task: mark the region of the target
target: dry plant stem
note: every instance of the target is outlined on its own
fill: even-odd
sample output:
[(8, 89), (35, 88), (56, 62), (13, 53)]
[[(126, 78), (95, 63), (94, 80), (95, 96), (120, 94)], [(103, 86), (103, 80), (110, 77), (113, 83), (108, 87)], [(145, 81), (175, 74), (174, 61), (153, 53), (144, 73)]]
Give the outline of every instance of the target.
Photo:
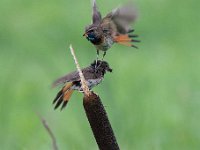
[(47, 131), (52, 140), (53, 150), (58, 150), (58, 145), (57, 147), (56, 139), (54, 135), (46, 121), (46, 120), (38, 115), (44, 127)]
[(73, 48), (71, 44), (70, 46), (70, 50), (75, 62), (77, 70), (78, 70), (82, 85), (82, 88), (85, 94), (88, 96), (90, 95), (90, 91), (87, 85), (86, 81), (80, 68), (80, 66), (78, 62)]
[(91, 93), (89, 96), (85, 95), (83, 99), (83, 103), (86, 114), (91, 127), (97, 143), (100, 150), (118, 150), (120, 149), (117, 142), (113, 131), (109, 121), (105, 110), (99, 97), (95, 93), (91, 92)]

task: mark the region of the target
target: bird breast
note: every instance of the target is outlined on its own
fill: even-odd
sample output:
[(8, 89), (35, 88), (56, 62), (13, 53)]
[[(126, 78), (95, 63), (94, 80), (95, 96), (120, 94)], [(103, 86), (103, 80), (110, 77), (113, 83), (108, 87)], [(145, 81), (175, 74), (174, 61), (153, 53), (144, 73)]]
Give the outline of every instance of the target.
[[(101, 84), (101, 82), (103, 78), (102, 77), (98, 79), (88, 79), (86, 82), (88, 86), (88, 87), (90, 90), (94, 87), (98, 85), (100, 82)], [(81, 88), (81, 83), (77, 84), (75, 84), (70, 88), (73, 90), (77, 90), (81, 92), (83, 91), (82, 86)]]
[(112, 38), (110, 37), (105, 37), (103, 43), (102, 43), (99, 45), (95, 45), (96, 49), (104, 51), (106, 51), (112, 46), (114, 42)]

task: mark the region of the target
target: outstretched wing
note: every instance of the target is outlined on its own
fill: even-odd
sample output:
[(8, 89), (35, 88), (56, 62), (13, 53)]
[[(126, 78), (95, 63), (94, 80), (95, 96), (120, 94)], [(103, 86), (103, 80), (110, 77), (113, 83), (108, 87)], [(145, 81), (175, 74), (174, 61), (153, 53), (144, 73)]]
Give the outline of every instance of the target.
[(117, 32), (120, 34), (125, 34), (131, 31), (130, 25), (134, 22), (137, 16), (137, 13), (134, 7), (133, 8), (133, 4), (128, 4), (126, 5), (125, 5), (115, 9), (104, 17), (102, 23), (108, 21), (108, 20), (112, 21), (115, 25), (117, 29)]
[(93, 8), (92, 21), (93, 24), (99, 24), (101, 21), (101, 16), (100, 12), (99, 12), (96, 4), (96, 0), (93, 0)]
[(132, 24), (135, 20), (137, 15), (136, 16), (136, 11), (131, 3), (130, 5), (125, 5), (115, 9), (104, 17), (102, 20), (101, 25), (102, 28), (104, 33), (105, 33), (108, 35), (112, 36), (113, 39), (116, 43), (131, 47), (133, 47), (138, 48), (132, 43), (135, 42), (139, 42), (141, 41), (134, 39), (138, 37), (137, 35), (131, 33), (135, 31), (134, 30), (130, 28), (131, 22)]

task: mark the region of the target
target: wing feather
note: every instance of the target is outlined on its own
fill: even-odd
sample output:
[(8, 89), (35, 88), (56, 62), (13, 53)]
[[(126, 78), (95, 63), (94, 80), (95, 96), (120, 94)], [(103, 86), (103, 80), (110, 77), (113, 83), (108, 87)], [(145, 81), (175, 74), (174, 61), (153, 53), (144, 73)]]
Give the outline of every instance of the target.
[(92, 20), (93, 24), (99, 24), (101, 21), (101, 14), (98, 10), (98, 8), (96, 4), (96, 0), (93, 0), (93, 9)]
[(68, 82), (71, 82), (80, 80), (80, 79), (79, 75), (77, 71), (75, 71), (73, 72), (68, 74), (64, 76), (59, 78), (53, 82), (52, 86), (53, 88), (61, 84), (64, 84)]
[[(59, 78), (55, 81), (53, 82), (52, 86), (53, 88), (61, 84), (64, 84), (68, 82), (80, 81), (80, 77), (78, 71), (74, 71), (74, 72), (68, 74), (64, 76)], [(94, 79), (96, 78), (95, 73), (95, 72), (94, 68), (90, 66), (91, 67), (87, 67), (83, 69), (82, 68), (82, 72), (86, 80), (90, 79)]]
[(131, 22), (132, 24), (135, 20), (137, 16), (137, 14), (136, 10), (132, 4), (128, 4), (123, 6), (122, 6), (115, 9), (104, 17), (102, 22), (107, 21), (109, 18), (112, 22), (113, 21), (117, 28), (118, 33), (122, 34), (126, 34), (127, 33), (131, 30), (130, 28)]

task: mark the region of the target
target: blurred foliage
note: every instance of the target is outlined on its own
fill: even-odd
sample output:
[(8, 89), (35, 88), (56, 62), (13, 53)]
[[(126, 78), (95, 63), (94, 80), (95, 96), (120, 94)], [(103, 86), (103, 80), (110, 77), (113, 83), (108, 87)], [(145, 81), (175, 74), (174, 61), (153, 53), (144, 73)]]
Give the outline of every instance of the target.
[[(199, 1), (195, 0), (188, 1), (170, 0), (135, 0), (139, 13), (139, 17), (134, 27), (142, 42), (138, 44), (139, 50), (117, 45), (112, 47), (105, 58), (115, 72), (106, 75), (103, 83), (94, 89), (102, 98), (121, 149), (126, 150), (198, 150), (200, 146), (200, 107), (200, 46), (199, 41), (200, 30)], [(96, 58), (95, 48), (82, 36), (85, 26), (91, 22), (91, 1), (49, 0), (0, 0), (0, 6), (1, 21), (0, 26), (0, 128), (0, 150), (38, 150), (51, 149), (51, 141), (37, 116), (36, 111), (45, 117), (56, 136), (60, 149), (81, 150), (90, 150), (97, 149), (97, 147), (83, 109), (82, 102), (82, 94), (75, 92), (66, 110), (61, 112), (53, 110), (52, 101), (58, 89), (50, 89), (51, 83), (58, 77), (76, 69), (68, 47), (72, 42), (81, 66), (86, 66)], [(122, 0), (96, 1), (103, 15), (123, 2)]]

